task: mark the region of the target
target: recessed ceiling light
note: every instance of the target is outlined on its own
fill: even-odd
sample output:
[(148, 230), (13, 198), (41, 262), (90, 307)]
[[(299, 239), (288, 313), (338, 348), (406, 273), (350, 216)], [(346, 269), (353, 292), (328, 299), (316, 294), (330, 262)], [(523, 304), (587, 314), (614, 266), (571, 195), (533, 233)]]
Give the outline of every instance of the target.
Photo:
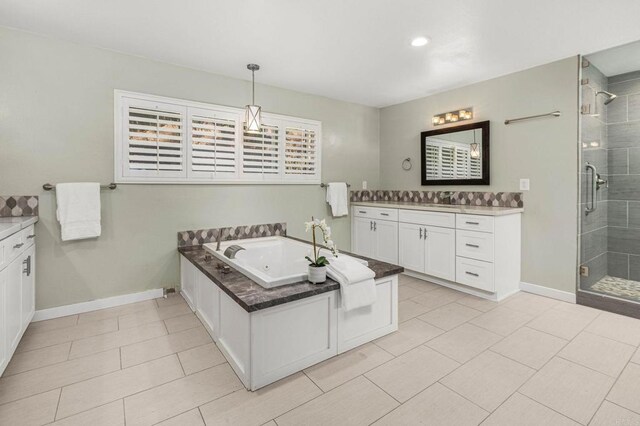
[(420, 47), (424, 46), (428, 44), (430, 40), (426, 37), (416, 37), (411, 41), (411, 45), (415, 47)]

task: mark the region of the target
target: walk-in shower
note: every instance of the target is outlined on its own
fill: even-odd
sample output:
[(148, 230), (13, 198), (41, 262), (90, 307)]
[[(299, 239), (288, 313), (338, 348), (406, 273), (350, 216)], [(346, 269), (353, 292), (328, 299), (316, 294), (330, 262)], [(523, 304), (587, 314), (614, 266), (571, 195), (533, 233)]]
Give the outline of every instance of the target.
[(584, 57), (581, 62), (580, 169), (579, 202), (580, 227), (579, 280), (578, 301), (593, 301), (617, 311), (631, 314), (634, 309), (640, 317), (640, 42)]

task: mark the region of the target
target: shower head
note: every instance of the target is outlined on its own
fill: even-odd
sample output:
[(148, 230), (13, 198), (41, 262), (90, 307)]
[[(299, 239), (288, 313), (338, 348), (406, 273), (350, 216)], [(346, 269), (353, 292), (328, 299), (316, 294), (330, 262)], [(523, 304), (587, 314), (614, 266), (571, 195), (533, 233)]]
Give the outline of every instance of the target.
[(601, 94), (605, 95), (608, 98), (604, 101), (604, 105), (607, 105), (617, 98), (617, 95), (614, 94), (606, 91), (600, 91), (596, 92), (595, 96), (597, 96)]

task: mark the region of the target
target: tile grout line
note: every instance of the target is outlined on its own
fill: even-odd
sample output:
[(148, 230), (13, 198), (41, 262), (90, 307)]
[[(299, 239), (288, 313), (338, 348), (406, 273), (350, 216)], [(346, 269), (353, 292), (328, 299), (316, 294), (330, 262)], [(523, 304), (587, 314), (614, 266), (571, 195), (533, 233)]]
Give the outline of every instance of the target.
[[(398, 403), (398, 407), (402, 405), (403, 403), (396, 398), (390, 394), (385, 390), (364, 374), (360, 375), (366, 380), (372, 384), (381, 391), (388, 396)], [(394, 409), (397, 408), (396, 406)]]

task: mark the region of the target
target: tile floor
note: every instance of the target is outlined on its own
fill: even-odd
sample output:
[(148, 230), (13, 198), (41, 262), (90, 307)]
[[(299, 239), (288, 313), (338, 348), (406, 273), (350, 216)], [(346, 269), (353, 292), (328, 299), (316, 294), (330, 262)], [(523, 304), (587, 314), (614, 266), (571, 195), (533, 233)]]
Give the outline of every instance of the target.
[(465, 425), (640, 425), (640, 320), (633, 319), (524, 293), (520, 293), (500, 303), (489, 302), (402, 275), (399, 288), (401, 325), (399, 331), (319, 364), (255, 392), (246, 391), (208, 334), (180, 296), (144, 302), (31, 324), (0, 383), (0, 425), (207, 425), (400, 425), (404, 424)]

